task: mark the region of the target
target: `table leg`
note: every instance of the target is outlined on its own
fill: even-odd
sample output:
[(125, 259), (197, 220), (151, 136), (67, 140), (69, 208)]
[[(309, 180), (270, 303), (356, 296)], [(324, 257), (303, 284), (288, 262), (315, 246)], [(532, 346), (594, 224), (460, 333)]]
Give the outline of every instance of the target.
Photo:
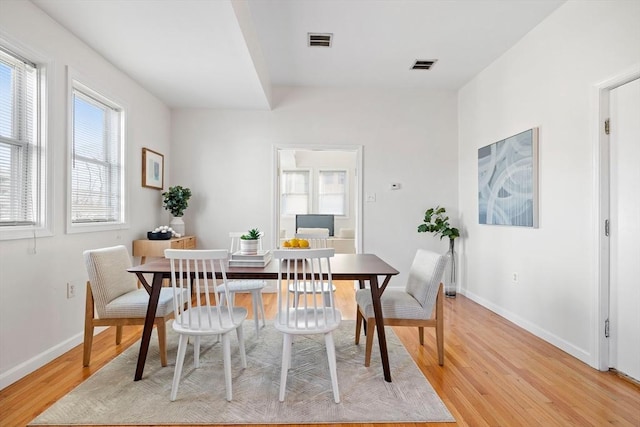
[[(146, 359), (152, 331), (154, 323), (155, 315), (157, 308), (162, 286), (163, 277), (163, 273), (154, 273), (149, 297), (149, 301), (142, 335), (136, 371), (134, 377), (134, 381), (141, 380)], [(144, 284), (146, 281), (142, 273), (137, 273), (139, 280)], [(145, 288), (149, 289), (146, 285)]]
[[(362, 280), (362, 279), (358, 281), (359, 283), (359, 289), (365, 289), (365, 280)], [(366, 336), (367, 326), (367, 321), (365, 317), (363, 317), (363, 321), (364, 331), (365, 336)]]
[(380, 298), (382, 293), (379, 288), (377, 276), (372, 276), (370, 279), (370, 284), (374, 314), (376, 321), (376, 327), (383, 368), (384, 378), (386, 382), (391, 382), (391, 377), (385, 331)]

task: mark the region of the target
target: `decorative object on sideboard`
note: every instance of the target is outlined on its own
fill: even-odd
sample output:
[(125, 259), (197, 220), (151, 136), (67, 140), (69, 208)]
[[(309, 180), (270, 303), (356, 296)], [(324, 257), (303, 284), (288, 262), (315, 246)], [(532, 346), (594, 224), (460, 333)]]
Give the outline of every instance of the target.
[(174, 231), (182, 236), (185, 235), (185, 225), (182, 217), (188, 206), (188, 201), (192, 194), (190, 189), (182, 186), (169, 187), (168, 191), (162, 193), (163, 198), (163, 207), (170, 212), (173, 217), (170, 224)]
[(162, 190), (164, 183), (163, 177), (164, 167), (164, 155), (149, 149), (143, 147), (142, 152), (142, 186), (155, 189)]
[(183, 237), (178, 233), (174, 231), (172, 227), (166, 226), (158, 226), (154, 230), (147, 233), (147, 238), (150, 240), (167, 240), (173, 237), (178, 237), (176, 238)]
[(240, 237), (240, 250), (241, 254), (246, 255), (253, 255), (257, 254), (259, 244), (259, 240), (262, 236), (262, 234), (257, 227), (252, 229), (248, 230), (248, 232)]
[(418, 232), (429, 232), (435, 235), (440, 235), (441, 240), (445, 237), (449, 238), (449, 249), (447, 253), (448, 261), (448, 271), (445, 272), (444, 279), (445, 296), (455, 298), (457, 290), (457, 253), (455, 252), (454, 241), (460, 234), (458, 229), (450, 226), (449, 218), (446, 214), (446, 209), (437, 205), (435, 208), (431, 208), (426, 211), (424, 216), (423, 223), (418, 226)]

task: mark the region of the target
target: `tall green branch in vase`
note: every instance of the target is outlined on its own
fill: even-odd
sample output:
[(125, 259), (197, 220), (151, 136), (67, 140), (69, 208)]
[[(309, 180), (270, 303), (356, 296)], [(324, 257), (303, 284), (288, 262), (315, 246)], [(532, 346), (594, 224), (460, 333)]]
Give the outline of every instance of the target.
[(440, 239), (446, 237), (452, 240), (460, 236), (458, 228), (452, 227), (449, 222), (449, 218), (446, 214), (446, 208), (438, 206), (437, 207), (428, 209), (425, 213), (423, 223), (418, 226), (418, 232), (429, 232), (435, 235), (440, 235)]

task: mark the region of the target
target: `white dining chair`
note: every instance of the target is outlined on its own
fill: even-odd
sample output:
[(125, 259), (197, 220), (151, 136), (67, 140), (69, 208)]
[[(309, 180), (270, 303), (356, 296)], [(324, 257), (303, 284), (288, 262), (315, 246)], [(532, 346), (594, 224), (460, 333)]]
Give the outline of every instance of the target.
[[(334, 249), (309, 249), (275, 250), (273, 256), (278, 265), (278, 273), (284, 282), (278, 287), (277, 304), (277, 313), (274, 325), (276, 329), (283, 333), (283, 347), (279, 399), (284, 402), (288, 370), (291, 366), (291, 357), (293, 338), (298, 335), (305, 335), (324, 334), (334, 400), (336, 404), (340, 402), (338, 384), (336, 359), (333, 332), (340, 324), (342, 317), (341, 312), (335, 307), (332, 287), (329, 286), (328, 299), (324, 297), (324, 293), (317, 291), (321, 288), (320, 283), (325, 282), (332, 286), (332, 278), (330, 260), (334, 255)], [(292, 285), (295, 292), (289, 292)]]
[[(229, 280), (226, 286), (219, 285), (217, 289), (220, 293), (228, 292), (232, 306), (235, 301), (235, 293), (251, 293), (252, 299), (253, 315), (256, 331), (256, 335), (259, 335), (260, 327), (260, 312), (262, 319), (262, 327), (266, 326), (262, 294), (262, 290), (266, 285), (266, 280)], [(234, 254), (240, 250), (240, 237), (245, 233), (241, 232), (229, 232), (230, 242), (229, 254)], [(258, 250), (262, 252), (262, 236), (258, 241)]]
[[(217, 289), (226, 287), (228, 282), (226, 277), (225, 264), (228, 257), (228, 250), (192, 250), (166, 249), (164, 253), (171, 265), (171, 282), (174, 295), (174, 304), (175, 318), (172, 327), (179, 335), (178, 350), (170, 398), (171, 402), (176, 399), (189, 337), (194, 337), (194, 367), (199, 368), (200, 338), (204, 336), (221, 336), (222, 342), (224, 375), (227, 401), (232, 401), (232, 395), (230, 332), (235, 331), (237, 336), (242, 367), (247, 366), (242, 325), (247, 316), (247, 310), (242, 307), (234, 307), (230, 300), (229, 292), (221, 293)], [(222, 282), (221, 286), (216, 286), (216, 272), (221, 274)], [(226, 298), (226, 304), (222, 305), (221, 298)], [(193, 298), (185, 298), (184, 294), (193, 296)]]
[[(323, 249), (328, 247), (329, 229), (323, 228), (308, 228), (299, 230), (304, 232), (296, 233), (295, 237), (298, 239), (308, 240), (310, 249)], [(325, 304), (329, 305), (329, 284), (323, 281), (317, 290), (317, 291), (322, 293), (325, 299), (326, 299)], [(337, 291), (335, 285), (331, 285), (331, 291), (333, 292)], [(292, 285), (289, 291), (294, 293), (296, 290)]]

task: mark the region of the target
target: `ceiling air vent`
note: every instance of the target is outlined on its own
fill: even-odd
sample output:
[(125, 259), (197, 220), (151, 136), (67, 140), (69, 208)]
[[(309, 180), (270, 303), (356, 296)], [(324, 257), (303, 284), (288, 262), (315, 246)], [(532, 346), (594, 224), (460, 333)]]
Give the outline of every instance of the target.
[(438, 60), (416, 60), (414, 64), (411, 68), (411, 69), (418, 70), (428, 70), (432, 68), (433, 66), (437, 61)]
[(318, 47), (331, 47), (333, 34), (331, 33), (308, 33), (308, 45), (311, 47), (317, 46)]

